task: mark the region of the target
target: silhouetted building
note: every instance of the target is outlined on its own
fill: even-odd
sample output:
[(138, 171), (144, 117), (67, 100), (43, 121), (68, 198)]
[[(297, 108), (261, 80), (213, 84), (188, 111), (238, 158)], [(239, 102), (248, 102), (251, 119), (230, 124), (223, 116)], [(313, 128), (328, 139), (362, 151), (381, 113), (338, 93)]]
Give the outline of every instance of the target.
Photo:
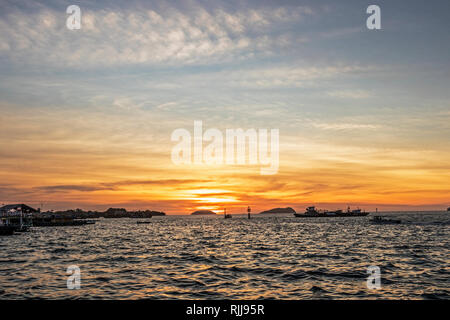
[(2, 215), (18, 213), (23, 212), (21, 213), (27, 214), (31, 214), (40, 212), (40, 209), (35, 209), (27, 205), (23, 204), (10, 204), (4, 206), (0, 208), (0, 212)]

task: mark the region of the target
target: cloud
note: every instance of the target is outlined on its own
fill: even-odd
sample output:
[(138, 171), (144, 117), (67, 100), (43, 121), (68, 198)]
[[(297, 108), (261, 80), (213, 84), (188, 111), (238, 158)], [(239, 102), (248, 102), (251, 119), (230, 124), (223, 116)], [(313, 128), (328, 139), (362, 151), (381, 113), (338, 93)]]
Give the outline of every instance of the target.
[(72, 191), (89, 192), (105, 190), (117, 190), (121, 187), (133, 186), (140, 185), (138, 186), (153, 185), (162, 187), (165, 186), (169, 186), (173, 187), (181, 185), (191, 184), (196, 183), (202, 183), (209, 182), (209, 180), (189, 179), (158, 179), (156, 180), (129, 180), (106, 183), (81, 184), (63, 185), (38, 186), (33, 188), (33, 190), (53, 193), (54, 192), (68, 192)]
[(128, 110), (132, 110), (138, 108), (139, 106), (134, 103), (133, 100), (127, 97), (118, 97), (113, 100), (112, 105), (121, 109)]
[(175, 102), (169, 102), (161, 104), (160, 104), (156, 106), (156, 109), (165, 109), (169, 108), (173, 106), (175, 106), (178, 104)]
[(110, 187), (100, 186), (78, 185), (55, 185), (53, 186), (42, 186), (34, 188), (36, 190), (50, 193), (61, 192), (77, 191), (86, 192), (90, 192), (102, 190), (112, 190), (114, 189)]
[(374, 67), (370, 66), (348, 65), (336, 65), (334, 66), (284, 66), (268, 68), (261, 68), (253, 70), (249, 70), (235, 71), (230, 74), (228, 82), (232, 85), (238, 87), (242, 86), (247, 87), (272, 88), (285, 87), (302, 87), (313, 86), (317, 81), (322, 80), (351, 75), (357, 75), (373, 69)]
[(317, 123), (313, 122), (312, 125), (316, 128), (327, 130), (346, 130), (367, 129), (378, 129), (379, 127), (378, 125), (372, 124), (349, 123)]
[[(305, 65), (291, 63), (290, 65), (280, 64), (269, 67), (260, 66), (209, 72), (207, 71), (199, 73), (179, 75), (176, 77), (165, 77), (153, 80), (147, 80), (146, 84), (148, 88), (156, 89), (163, 88), (211, 88), (220, 87), (221, 89), (228, 88), (235, 90), (240, 88), (251, 89), (266, 89), (318, 87), (328, 85), (326, 81), (338, 79), (342, 81), (347, 78), (361, 76), (365, 76), (370, 72), (378, 69), (378, 67), (369, 65), (364, 66), (356, 64), (312, 65), (305, 66)], [(336, 96), (340, 93), (341, 97), (345, 97), (361, 98), (369, 95), (363, 90), (351, 92), (331, 92)], [(164, 103), (160, 108), (165, 107)], [(202, 92), (202, 96), (206, 95)]]
[(327, 92), (327, 96), (328, 95), (335, 98), (346, 99), (366, 99), (372, 97), (372, 95), (370, 92), (363, 90), (334, 90), (336, 91), (331, 91)]
[(163, 10), (112, 9), (82, 10), (81, 30), (68, 30), (65, 25), (66, 15), (62, 12), (47, 8), (29, 13), (22, 11), (11, 11), (0, 19), (0, 55), (16, 62), (22, 61), (28, 64), (85, 68), (101, 66), (172, 64), (203, 64), (249, 58), (255, 54), (266, 54), (282, 43), (277, 35), (269, 35), (273, 28), (298, 22), (303, 16), (311, 15), (313, 10), (302, 7), (289, 9), (283, 8), (272, 10), (264, 8), (258, 9), (247, 9), (237, 12), (228, 12), (222, 9), (209, 10), (196, 6), (186, 11), (182, 11), (175, 8), (167, 8)]
[(172, 186), (170, 187), (181, 185), (210, 182), (210, 180), (206, 179), (156, 179), (154, 180), (130, 180), (120, 181), (112, 183), (107, 184), (107, 185), (112, 186), (118, 186), (139, 185), (149, 185), (168, 186)]

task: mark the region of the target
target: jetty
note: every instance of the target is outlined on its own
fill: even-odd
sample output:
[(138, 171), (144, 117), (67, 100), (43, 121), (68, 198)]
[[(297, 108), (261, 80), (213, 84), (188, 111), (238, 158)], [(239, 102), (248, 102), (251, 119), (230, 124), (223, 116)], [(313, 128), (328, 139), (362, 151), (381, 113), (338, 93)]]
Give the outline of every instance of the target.
[(78, 219), (74, 219), (71, 217), (67, 217), (59, 215), (51, 214), (53, 215), (48, 215), (36, 217), (33, 218), (33, 226), (38, 227), (43, 227), (66, 226), (79, 226), (91, 224), (95, 224), (95, 220)]
[(35, 209), (25, 204), (9, 204), (0, 208), (0, 227), (2, 227), (0, 234), (9, 234), (10, 227), (14, 228), (14, 232), (21, 232), (28, 231), (30, 227), (42, 227), (65, 226), (79, 226), (95, 224), (96, 220), (91, 219), (106, 218), (135, 218), (148, 219), (154, 216), (166, 216), (164, 212), (148, 210), (128, 211), (123, 208), (110, 208), (103, 212), (93, 211), (85, 211), (81, 209), (58, 211), (49, 211), (43, 212), (39, 209)]

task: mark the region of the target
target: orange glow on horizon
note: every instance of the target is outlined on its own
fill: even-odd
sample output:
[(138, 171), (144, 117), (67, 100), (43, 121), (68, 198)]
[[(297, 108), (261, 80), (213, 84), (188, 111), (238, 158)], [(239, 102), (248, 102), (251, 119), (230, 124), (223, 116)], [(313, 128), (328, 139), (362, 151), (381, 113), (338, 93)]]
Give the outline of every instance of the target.
[[(130, 210), (143, 209), (163, 211), (169, 214), (186, 214), (203, 209), (222, 213), (225, 206), (228, 213), (244, 213), (249, 204), (253, 213), (276, 207), (292, 207), (299, 211), (310, 205), (316, 205), (328, 209), (345, 208), (349, 205), (368, 210), (421, 208), (446, 209), (450, 204), (450, 152), (446, 149), (432, 151), (403, 147), (391, 150), (323, 143), (306, 140), (299, 145), (297, 137), (283, 137), (284, 144), (280, 146), (280, 168), (276, 175), (260, 176), (260, 165), (175, 166), (170, 160), (170, 145), (162, 143), (153, 148), (146, 143), (125, 141), (122, 150), (118, 141), (96, 140), (81, 137), (77, 140), (58, 140), (49, 136), (47, 144), (37, 143), (31, 138), (16, 141), (6, 157), (0, 158), (0, 171), (2, 179), (2, 203), (28, 203), (37, 207), (44, 203), (43, 210), (81, 209), (104, 210), (110, 207), (123, 207)], [(17, 132), (11, 124), (27, 122), (26, 116), (15, 121), (11, 120), (1, 128), (4, 137)]]

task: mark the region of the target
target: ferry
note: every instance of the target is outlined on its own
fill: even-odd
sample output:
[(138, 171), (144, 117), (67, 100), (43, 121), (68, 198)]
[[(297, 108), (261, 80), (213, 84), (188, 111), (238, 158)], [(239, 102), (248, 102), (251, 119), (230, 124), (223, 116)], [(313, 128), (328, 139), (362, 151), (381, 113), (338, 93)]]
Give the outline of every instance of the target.
[(368, 212), (363, 211), (360, 209), (350, 210), (350, 207), (347, 208), (347, 211), (339, 210), (332, 211), (324, 210), (318, 210), (314, 207), (316, 206), (311, 206), (307, 208), (305, 213), (301, 214), (302, 213), (294, 213), (295, 218), (296, 217), (359, 217), (366, 216), (370, 213)]

